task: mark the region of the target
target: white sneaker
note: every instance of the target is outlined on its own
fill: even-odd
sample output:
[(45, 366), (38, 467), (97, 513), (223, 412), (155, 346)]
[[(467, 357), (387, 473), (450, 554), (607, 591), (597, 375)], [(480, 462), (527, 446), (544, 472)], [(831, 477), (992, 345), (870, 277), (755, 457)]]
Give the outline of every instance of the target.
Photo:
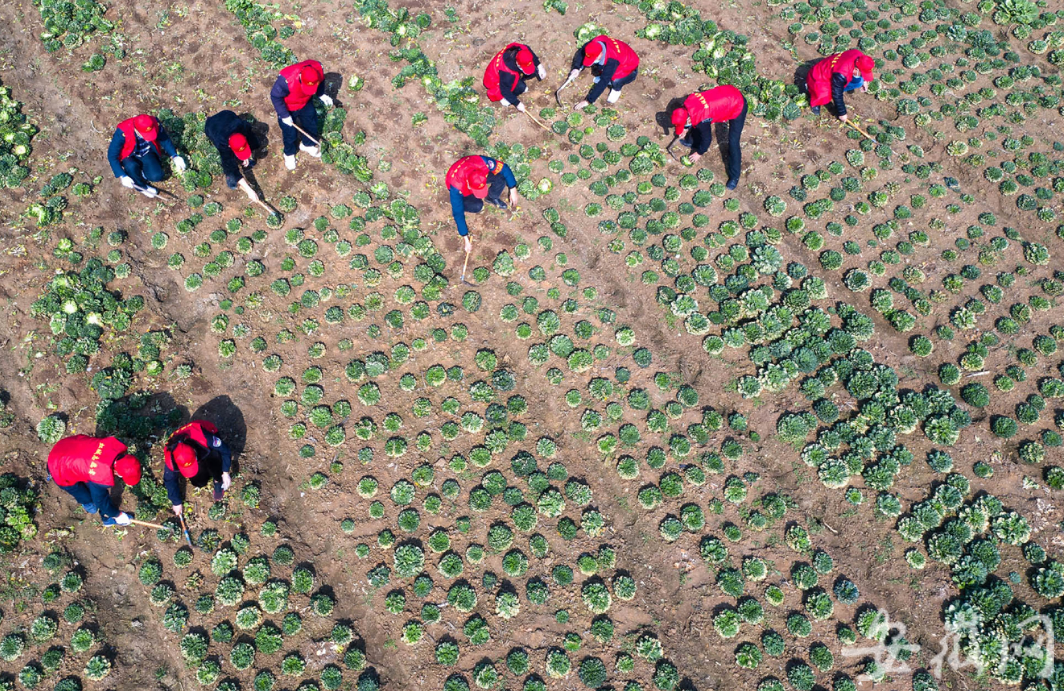
[(597, 84), (598, 83), (600, 82), (601, 77), (596, 76), (596, 77), (593, 78), (593, 83)]
[(614, 90), (612, 88), (607, 98), (607, 102), (612, 104), (617, 102), (620, 98), (621, 92), (620, 90)]
[(300, 150), (307, 153), (311, 156), (317, 158), (321, 157), (320, 147), (316, 146), (308, 147), (301, 143), (300, 146)]
[(285, 166), (287, 170), (295, 170), (296, 166), (296, 159), (295, 155), (284, 155), (284, 160)]

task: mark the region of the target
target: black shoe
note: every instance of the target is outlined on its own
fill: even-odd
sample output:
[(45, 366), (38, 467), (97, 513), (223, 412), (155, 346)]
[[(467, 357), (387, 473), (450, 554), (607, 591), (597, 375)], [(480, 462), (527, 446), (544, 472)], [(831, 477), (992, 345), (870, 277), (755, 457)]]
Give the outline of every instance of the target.
[(820, 115), (821, 110), (821, 106), (812, 106), (811, 108), (811, 112), (815, 115)]
[(498, 198), (488, 198), (487, 201), (491, 203), (497, 207), (504, 210), (508, 208), (505, 202)]
[(738, 178), (734, 178), (727, 181), (726, 186), (727, 190), (734, 190), (737, 186), (739, 182)]

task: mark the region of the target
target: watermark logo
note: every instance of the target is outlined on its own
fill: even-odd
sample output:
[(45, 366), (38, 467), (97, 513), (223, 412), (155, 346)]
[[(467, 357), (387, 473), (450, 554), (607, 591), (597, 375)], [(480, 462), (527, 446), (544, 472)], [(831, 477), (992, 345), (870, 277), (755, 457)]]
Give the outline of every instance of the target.
[[(958, 671), (968, 668), (979, 674), (986, 673), (1019, 681), (1022, 676), (1048, 679), (1054, 672), (1055, 641), (1052, 620), (1047, 616), (1036, 614), (1021, 620), (1012, 620), (1003, 625), (997, 623), (992, 627), (984, 627), (976, 611), (969, 609), (955, 612), (946, 625), (944, 634), (938, 639), (939, 649), (926, 666), (936, 679), (941, 679), (943, 667)], [(908, 675), (914, 673), (907, 661), (923, 647), (906, 639), (907, 628), (904, 622), (891, 620), (888, 611), (879, 609), (866, 624), (862, 633), (876, 643), (868, 646), (843, 648), (842, 656), (871, 658), (872, 663), (860, 677), (859, 681), (878, 681), (887, 675)]]

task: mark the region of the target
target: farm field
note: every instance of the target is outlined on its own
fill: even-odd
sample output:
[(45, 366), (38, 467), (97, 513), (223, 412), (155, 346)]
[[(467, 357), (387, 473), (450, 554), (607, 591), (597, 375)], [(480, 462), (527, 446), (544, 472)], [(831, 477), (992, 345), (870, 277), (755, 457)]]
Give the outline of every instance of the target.
[[(99, 3), (94, 0), (6, 0), (0, 9), (0, 477), (0, 689), (214, 689), (226, 691), (549, 689), (802, 691), (1064, 689), (1064, 664), (1051, 641), (1064, 627), (1064, 312), (1064, 7), (1047, 0), (745, 0), (683, 3), (645, 0), (254, 2)], [(120, 508), (165, 528), (102, 527), (48, 479), (48, 449), (70, 434), (119, 437), (144, 464), (143, 480), (114, 494)], [(187, 543), (163, 485), (163, 440), (191, 418), (211, 420), (234, 452), (233, 484), (222, 501), (189, 486)], [(727, 190), (720, 123), (709, 152), (693, 164), (673, 138), (670, 112), (690, 92), (735, 84), (748, 103), (739, 187)], [(280, 68), (310, 57), (321, 61), (332, 106), (320, 105), (323, 156), (286, 171), (269, 92)], [(106, 152), (116, 124), (141, 112), (156, 116), (188, 164), (148, 199), (113, 179)], [(503, 160), (517, 176), (518, 209), (468, 215), (473, 248), (466, 273), (444, 178), (453, 161), (477, 153)], [(639, 52), (639, 75), (617, 100), (576, 110), (590, 76), (559, 92), (576, 49), (604, 32)], [(811, 61), (856, 47), (876, 59), (869, 92), (846, 95), (853, 129), (827, 111), (814, 116), (799, 85)], [(224, 108), (251, 119), (268, 144), (250, 176), (275, 214), (228, 187), (203, 121)], [(512, 40), (533, 46), (548, 75), (521, 97), (534, 119), (487, 101), (481, 81), (486, 63)]]

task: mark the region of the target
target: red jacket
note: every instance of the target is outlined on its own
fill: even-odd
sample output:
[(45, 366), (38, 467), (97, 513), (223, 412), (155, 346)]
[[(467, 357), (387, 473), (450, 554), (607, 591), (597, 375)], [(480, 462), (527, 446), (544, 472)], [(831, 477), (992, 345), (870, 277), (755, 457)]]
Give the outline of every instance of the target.
[[(447, 187), (457, 189), (464, 197), (473, 194), (468, 184), (469, 177), (475, 172), (480, 172), (486, 176), (491, 173), (499, 171), (490, 170), (482, 155), (471, 155), (459, 159), (451, 166), (446, 175), (445, 181)], [(499, 164), (500, 170), (502, 165), (500, 160)]]
[(637, 69), (639, 65), (639, 58), (635, 51), (625, 43), (605, 35), (599, 35), (588, 42), (602, 42), (606, 48), (606, 60), (615, 59), (620, 63), (613, 77), (615, 80), (625, 77)]
[(507, 67), (504, 62), (503, 57), (505, 52), (513, 48), (524, 48), (524, 44), (515, 42), (509, 44), (490, 61), (485, 71), (483, 83), (490, 101), (495, 102), (501, 101), (503, 97), (500, 91), (500, 72), (505, 72), (511, 74), (515, 77), (515, 83), (521, 79), (524, 75)]
[(59, 440), (48, 454), (47, 464), (48, 470), (56, 484), (65, 487), (71, 486), (81, 482), (91, 482), (110, 487), (115, 485), (113, 466), (115, 460), (126, 453), (127, 447), (115, 437), (96, 438), (85, 435), (78, 435)]
[(178, 469), (172, 457), (172, 450), (173, 442), (190, 440), (201, 447), (203, 451), (208, 451), (211, 447), (204, 433), (218, 435), (218, 428), (212, 423), (205, 421), (192, 421), (171, 434), (164, 447), (164, 462), (171, 471), (177, 471)]
[(742, 94), (734, 85), (723, 85), (708, 90), (691, 94), (684, 101), (684, 109), (688, 111), (692, 127), (704, 121), (721, 122), (729, 121), (739, 116), (745, 104), (745, 100)]
[[(300, 110), (307, 104), (317, 91), (324, 76), (323, 69), (321, 63), (315, 60), (305, 60), (282, 69), (279, 74), (286, 80), (290, 93), (283, 98), (286, 106), (292, 112)], [(318, 82), (313, 89), (307, 89), (299, 78), (301, 71), (308, 66), (316, 70), (318, 74)]]
[[(124, 142), (120, 153), (119, 160), (123, 160), (132, 154), (136, 146), (136, 137), (134, 125), (134, 121), (138, 116), (119, 122), (117, 128), (124, 136)], [(148, 115), (153, 120), (155, 136), (150, 139), (141, 135), (141, 136), (151, 142), (158, 153), (160, 151), (157, 139), (160, 126), (159, 121), (153, 116)]]
[[(852, 77), (858, 61), (873, 61), (870, 57), (856, 49), (851, 49), (825, 58), (814, 65), (807, 75), (807, 84), (810, 96), (810, 106), (817, 106), (823, 105), (831, 101), (831, 82), (833, 74), (843, 74), (848, 82)], [(861, 75), (866, 84), (872, 82), (874, 78), (871, 66), (867, 69), (861, 69)]]

